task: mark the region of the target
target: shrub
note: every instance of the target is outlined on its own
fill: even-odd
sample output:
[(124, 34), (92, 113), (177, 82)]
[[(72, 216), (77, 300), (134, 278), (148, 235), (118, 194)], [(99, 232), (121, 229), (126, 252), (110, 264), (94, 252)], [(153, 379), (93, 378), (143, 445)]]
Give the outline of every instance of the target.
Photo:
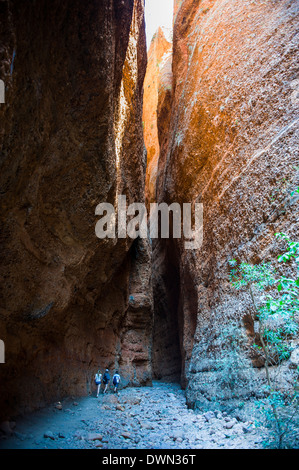
[(273, 375), (270, 370), (273, 365), (279, 366), (290, 357), (292, 350), (290, 341), (298, 332), (299, 296), (299, 243), (292, 241), (285, 233), (278, 233), (277, 238), (284, 240), (287, 246), (287, 251), (277, 258), (279, 263), (288, 263), (294, 262), (296, 275), (292, 277), (279, 276), (276, 272), (271, 263), (264, 263), (253, 265), (243, 262), (238, 264), (236, 260), (230, 260), (232, 285), (237, 289), (246, 288), (250, 295), (255, 315), (259, 325), (259, 336), (260, 344), (254, 344), (255, 348), (264, 358), (267, 385), (265, 391), (267, 399), (257, 402), (257, 406), (262, 412), (265, 419), (265, 423), (272, 431), (273, 442), (270, 444), (279, 448), (292, 447), (295, 441), (297, 429), (299, 399), (298, 398), (298, 380), (299, 370), (295, 371), (294, 383), (287, 392), (283, 391), (277, 378), (279, 374)]

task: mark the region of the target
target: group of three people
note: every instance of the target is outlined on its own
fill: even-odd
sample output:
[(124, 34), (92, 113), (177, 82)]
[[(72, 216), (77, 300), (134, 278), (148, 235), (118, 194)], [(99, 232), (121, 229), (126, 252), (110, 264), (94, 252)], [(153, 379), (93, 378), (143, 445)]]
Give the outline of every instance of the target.
[[(104, 388), (103, 393), (106, 393), (107, 390), (110, 382), (110, 378), (109, 369), (106, 369), (104, 374), (103, 377), (99, 369), (95, 376), (95, 381), (97, 388), (97, 398), (99, 395), (102, 382), (104, 384)], [(119, 376), (118, 370), (116, 370), (114, 375), (113, 376), (112, 381), (114, 388), (114, 392), (118, 392), (117, 391), (120, 381), (120, 374)]]

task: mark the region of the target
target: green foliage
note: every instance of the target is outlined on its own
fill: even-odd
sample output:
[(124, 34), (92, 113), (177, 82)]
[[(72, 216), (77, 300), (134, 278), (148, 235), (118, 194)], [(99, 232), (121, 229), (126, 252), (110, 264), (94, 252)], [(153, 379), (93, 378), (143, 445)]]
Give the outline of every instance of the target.
[(273, 203), (282, 202), (285, 198), (289, 196), (293, 197), (295, 193), (299, 193), (299, 187), (298, 187), (293, 191), (290, 192), (291, 188), (294, 186), (297, 176), (296, 176), (299, 170), (299, 167), (292, 167), (295, 171), (293, 175), (284, 177), (278, 181), (277, 180), (278, 185), (277, 187), (273, 189), (271, 194), (269, 196), (271, 202)]
[[(294, 384), (294, 391), (290, 394), (286, 394), (278, 390), (269, 390), (266, 399), (256, 401), (256, 406), (262, 414), (264, 419), (263, 422), (270, 431), (270, 439), (264, 442), (264, 447), (291, 448), (295, 446), (296, 436), (298, 439), (298, 393), (296, 389), (296, 384)], [(255, 424), (260, 425), (260, 421)]]
[(255, 285), (259, 290), (263, 290), (265, 288), (274, 284), (276, 279), (274, 278), (275, 272), (270, 263), (265, 263), (258, 265), (252, 265), (243, 262), (238, 265), (236, 260), (232, 260), (228, 262), (232, 268), (230, 274), (230, 279), (233, 286), (237, 289), (251, 285)]
[(254, 345), (257, 351), (264, 356), (267, 380), (266, 399), (257, 404), (264, 414), (266, 425), (272, 430), (275, 437), (275, 445), (279, 448), (290, 445), (296, 432), (295, 418), (297, 418), (299, 402), (298, 387), (298, 371), (292, 388), (287, 395), (282, 392), (270, 372), (270, 366), (279, 365), (289, 358), (292, 351), (289, 340), (295, 336), (299, 330), (298, 322), (299, 304), (299, 243), (292, 241), (285, 233), (280, 233), (275, 236), (286, 243), (287, 249), (283, 254), (278, 257), (278, 262), (289, 264), (293, 262), (293, 269), (296, 273), (294, 277), (278, 275), (271, 263), (264, 263), (253, 265), (244, 262), (239, 264), (234, 259), (229, 262), (231, 268), (230, 279), (233, 286), (237, 289), (247, 288), (250, 293), (255, 312), (255, 316), (258, 320), (260, 343)]
[[(284, 340), (297, 334), (299, 329), (295, 314), (299, 312), (299, 243), (291, 241), (287, 235), (282, 233), (276, 234), (277, 238), (284, 240), (287, 244), (287, 251), (278, 257), (278, 262), (285, 263), (294, 260), (297, 266), (297, 276), (293, 278), (282, 276), (278, 276), (275, 270), (270, 263), (262, 263), (258, 265), (251, 265), (247, 263), (242, 263), (237, 266), (236, 260), (229, 261), (232, 268), (230, 278), (233, 286), (237, 289), (247, 287), (250, 291), (257, 315), (259, 321), (261, 325), (262, 334), (268, 346), (273, 348), (281, 361), (288, 358), (290, 353), (289, 347)], [(263, 295), (256, 296), (254, 289), (263, 293)]]

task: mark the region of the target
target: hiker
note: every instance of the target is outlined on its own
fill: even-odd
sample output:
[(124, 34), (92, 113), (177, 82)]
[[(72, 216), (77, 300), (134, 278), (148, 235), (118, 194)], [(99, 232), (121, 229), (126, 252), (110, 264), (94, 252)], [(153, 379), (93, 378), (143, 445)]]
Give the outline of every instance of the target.
[(118, 372), (118, 370), (116, 370), (115, 374), (114, 374), (112, 382), (113, 382), (114, 387), (114, 391), (116, 394), (120, 381), (120, 376)]
[(97, 387), (97, 392), (96, 397), (98, 398), (100, 390), (102, 378), (102, 375), (99, 369), (98, 371), (95, 375), (95, 383)]
[(103, 393), (106, 393), (110, 380), (109, 370), (107, 368), (105, 372), (102, 380), (104, 385), (105, 385)]

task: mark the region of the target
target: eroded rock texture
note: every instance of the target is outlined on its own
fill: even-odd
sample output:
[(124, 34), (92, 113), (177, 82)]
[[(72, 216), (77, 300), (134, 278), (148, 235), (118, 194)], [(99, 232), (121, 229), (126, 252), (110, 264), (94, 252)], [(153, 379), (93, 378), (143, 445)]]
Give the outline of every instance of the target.
[[(173, 80), (171, 106), (167, 105), (158, 126), (162, 129), (166, 119), (170, 120), (159, 137), (163, 142), (164, 149), (159, 158), (156, 187), (157, 202), (204, 203), (204, 240), (201, 250), (186, 250), (182, 239), (154, 243), (153, 276), (155, 303), (155, 319), (160, 308), (160, 321), (155, 323), (155, 337), (161, 338), (163, 323), (178, 325), (181, 362), (181, 382), (187, 386), (187, 395), (190, 405), (210, 403), (216, 397), (219, 375), (225, 373), (215, 369), (215, 358), (223, 347), (222, 336), (226, 327), (237, 319), (241, 321), (248, 346), (252, 341), (254, 326), (252, 303), (248, 295), (232, 289), (229, 280), (229, 259), (249, 262), (272, 261), (280, 251), (273, 234), (283, 231), (293, 237), (298, 236), (298, 198), (290, 194), (295, 187), (298, 162), (298, 65), (298, 2), (290, 0), (262, 2), (248, 1), (200, 1), (186, 0), (176, 2), (173, 47)], [(158, 340), (153, 344), (164, 359), (163, 364), (159, 361), (154, 365), (160, 375), (168, 375), (167, 364), (172, 364), (173, 350)], [(252, 356), (247, 350), (254, 367), (261, 366), (256, 356)], [(249, 392), (236, 389), (235, 393), (241, 397)]]
[(160, 147), (159, 143), (157, 119), (158, 109), (161, 94), (166, 95), (162, 91), (170, 92), (172, 84), (172, 72), (171, 68), (172, 60), (172, 45), (165, 37), (160, 27), (152, 39), (148, 53), (148, 61), (144, 84), (144, 99), (143, 114), (144, 140), (147, 152), (146, 192), (146, 198), (147, 204), (155, 201), (156, 183), (158, 160), (160, 152)]
[[(159, 28), (153, 37), (148, 53), (148, 62), (144, 85), (144, 100), (143, 115), (144, 139), (147, 152), (146, 195), (147, 210), (150, 211), (150, 204), (156, 201), (156, 193), (160, 188), (156, 188), (158, 164), (161, 166), (163, 158), (166, 154), (168, 143), (172, 93), (172, 43), (167, 41), (161, 28)], [(177, 266), (172, 264), (171, 246), (153, 238), (152, 242), (153, 252), (158, 251), (158, 256), (152, 256), (155, 287), (153, 294), (155, 299), (152, 358), (153, 362), (153, 372), (156, 378), (173, 381), (180, 381), (182, 362), (179, 341), (179, 325), (177, 319), (177, 308), (180, 278)]]
[(34, 407), (65, 395), (85, 394), (90, 391), (93, 375), (98, 367), (119, 367), (124, 383), (141, 384), (151, 381), (151, 329), (150, 249), (147, 242), (111, 239), (102, 241), (95, 236), (95, 208), (101, 202), (109, 202), (114, 205), (118, 194), (126, 194), (128, 203), (144, 201), (145, 160), (142, 123), (142, 88), (146, 65), (146, 46), (142, 0), (53, 1), (26, 2), (15, 0), (0, 2), (0, 31), (1, 77), (6, 87), (6, 104), (0, 106), (1, 136), (1, 298), (0, 331), (6, 347), (6, 364), (1, 366), (1, 383), (0, 406), (2, 417)]

